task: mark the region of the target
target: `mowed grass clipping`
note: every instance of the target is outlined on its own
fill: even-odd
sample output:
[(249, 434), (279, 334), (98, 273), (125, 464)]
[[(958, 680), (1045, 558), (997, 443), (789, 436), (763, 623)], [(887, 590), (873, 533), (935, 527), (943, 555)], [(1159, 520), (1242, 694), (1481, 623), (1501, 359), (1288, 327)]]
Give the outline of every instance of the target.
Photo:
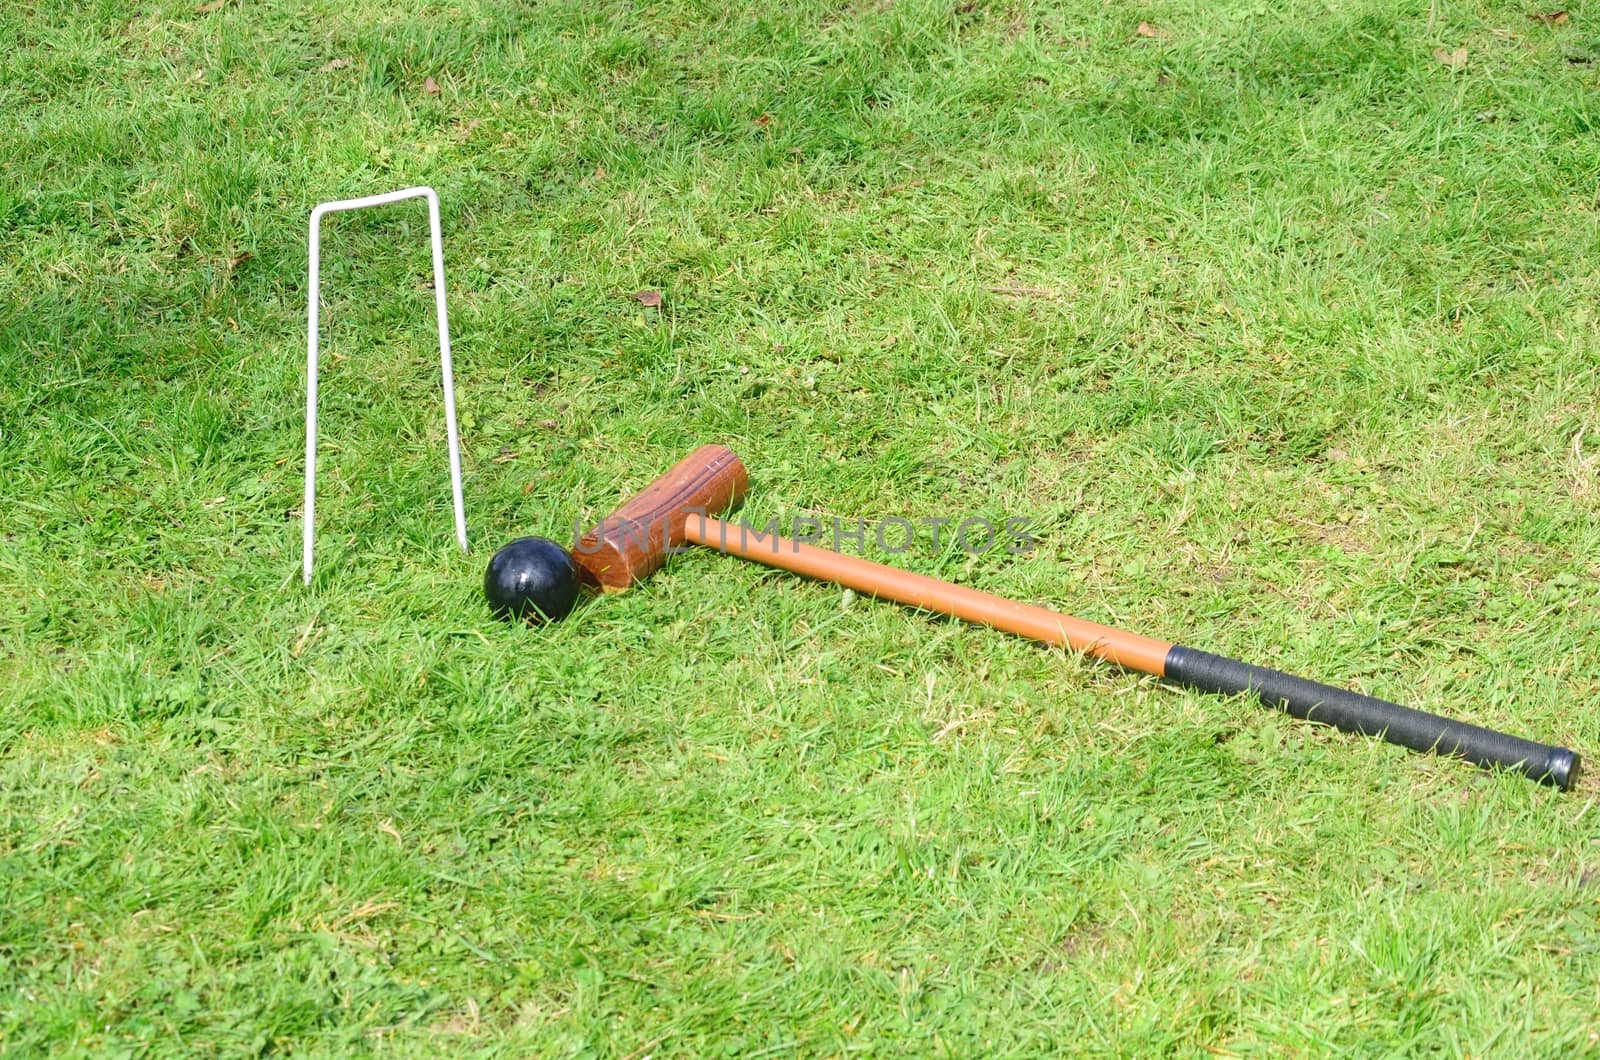
[[(1562, 21), (1523, 4), (1161, 2), (558, 3), (9, 2), (0, 23), (0, 1050), (109, 1054), (500, 1051), (506, 1055), (1578, 1054), (1600, 1050), (1600, 819), (1592, 780), (1568, 795), (1199, 694), (710, 554), (681, 555), (647, 584), (540, 631), (491, 621), (478, 585), (491, 550), (526, 532), (568, 539), (705, 440), (733, 445), (753, 472), (749, 517), (1027, 517), (1040, 543), (1029, 555), (968, 555), (923, 539), (896, 564), (1580, 750), (1600, 750), (1600, 357), (1599, 353), (1600, 7), (1577, 2)], [(441, 194), (473, 553), (453, 546), (423, 206), (331, 218), (324, 234), (323, 437), (315, 583), (299, 586), (306, 219), (314, 203), (418, 184)]]

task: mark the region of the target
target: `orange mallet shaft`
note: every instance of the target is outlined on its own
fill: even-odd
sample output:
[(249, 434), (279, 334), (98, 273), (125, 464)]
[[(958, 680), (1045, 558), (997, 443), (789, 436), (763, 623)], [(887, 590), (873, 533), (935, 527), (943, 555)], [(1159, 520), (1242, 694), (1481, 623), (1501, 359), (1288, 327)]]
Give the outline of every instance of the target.
[(1129, 669), (1164, 677), (1166, 658), (1173, 644), (999, 596), (782, 537), (761, 534), (748, 528), (705, 516), (690, 515), (684, 532), (689, 542), (822, 581), (832, 582), (868, 595), (990, 627), (1052, 645), (1071, 649)]

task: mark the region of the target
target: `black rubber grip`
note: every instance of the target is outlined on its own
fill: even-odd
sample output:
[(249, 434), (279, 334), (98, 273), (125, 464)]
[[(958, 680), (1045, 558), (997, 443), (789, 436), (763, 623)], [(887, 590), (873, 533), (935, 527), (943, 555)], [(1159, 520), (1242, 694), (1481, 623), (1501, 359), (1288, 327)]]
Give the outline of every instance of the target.
[(1174, 645), (1165, 659), (1165, 677), (1170, 681), (1205, 691), (1224, 694), (1253, 693), (1265, 705), (1311, 721), (1330, 725), (1345, 731), (1372, 736), (1419, 751), (1463, 758), (1482, 767), (1513, 769), (1565, 791), (1571, 788), (1580, 773), (1580, 758), (1569, 749), (1542, 744), (1432, 714), (1197, 649)]

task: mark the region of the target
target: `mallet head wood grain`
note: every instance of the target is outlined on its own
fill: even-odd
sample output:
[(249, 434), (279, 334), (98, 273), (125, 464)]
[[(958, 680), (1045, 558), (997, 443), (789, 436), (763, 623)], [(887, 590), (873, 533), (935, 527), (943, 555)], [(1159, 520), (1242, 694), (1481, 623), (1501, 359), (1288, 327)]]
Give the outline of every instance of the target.
[(581, 537), (572, 549), (584, 585), (605, 592), (622, 591), (649, 576), (660, 567), (671, 550), (686, 544), (685, 527), (691, 515), (719, 515), (740, 503), (748, 490), (748, 473), (737, 455), (725, 446), (707, 444), (700, 447)]
[(1573, 786), (1579, 773), (1579, 757), (1568, 749), (1535, 742), (1196, 649), (1110, 627), (859, 558), (729, 524), (713, 517), (740, 502), (748, 488), (748, 475), (740, 459), (725, 446), (703, 445), (577, 541), (573, 556), (585, 584), (606, 591), (624, 590), (657, 570), (670, 552), (688, 542), (925, 610), (949, 615), (1076, 651), (1187, 687), (1222, 694), (1250, 693), (1266, 706), (1351, 732), (1375, 736), (1414, 750), (1463, 758), (1481, 766), (1511, 769), (1564, 790)]

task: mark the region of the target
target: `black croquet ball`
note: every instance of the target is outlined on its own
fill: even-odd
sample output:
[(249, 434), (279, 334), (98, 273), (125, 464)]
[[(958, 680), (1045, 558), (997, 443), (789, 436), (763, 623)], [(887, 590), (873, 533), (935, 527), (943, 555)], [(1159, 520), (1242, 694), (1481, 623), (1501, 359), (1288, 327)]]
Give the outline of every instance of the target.
[(503, 546), (489, 562), (484, 581), (484, 591), (491, 609), (497, 617), (523, 619), (534, 622), (560, 620), (571, 611), (579, 593), (579, 580), (576, 566), (569, 552), (556, 542), (540, 537), (523, 537)]

